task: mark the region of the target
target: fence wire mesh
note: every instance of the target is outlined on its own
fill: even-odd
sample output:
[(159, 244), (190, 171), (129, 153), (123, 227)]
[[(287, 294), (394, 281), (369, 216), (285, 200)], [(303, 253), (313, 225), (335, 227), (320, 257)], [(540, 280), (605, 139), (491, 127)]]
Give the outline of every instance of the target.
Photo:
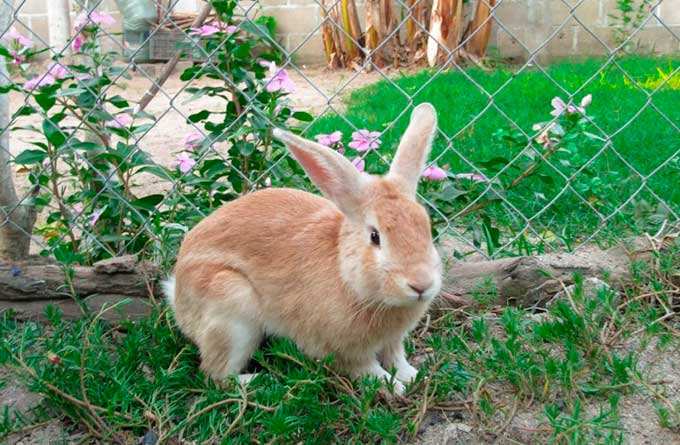
[[(443, 167), (446, 179), (424, 181), (419, 197), (432, 213), (437, 238), (462, 255), (475, 253), (490, 257), (578, 247), (616, 234), (645, 231), (656, 235), (677, 224), (679, 209), (680, 147), (678, 59), (632, 58), (650, 25), (677, 49), (677, 28), (666, 23), (660, 8), (680, 6), (673, 2), (643, 2), (634, 20), (624, 23), (613, 40), (586, 23), (582, 13), (591, 1), (555, 1), (564, 17), (534, 45), (527, 42), (541, 18), (524, 24), (522, 32), (501, 13), (508, 1), (484, 1), (490, 13), (477, 26), (492, 24), (495, 42), (509, 38), (522, 56), (505, 64), (502, 54), (474, 57), (464, 52), (479, 31), (468, 29), (456, 43), (446, 42), (433, 33), (434, 7), (429, 0), (383, 2), (397, 12), (381, 37), (369, 46), (370, 31), (356, 33), (334, 11), (342, 2), (313, 2), (319, 17), (308, 17), (310, 29), (294, 40), (268, 33), (267, 6), (256, 2), (236, 2), (227, 23), (218, 11), (231, 3), (212, 1), (217, 13), (192, 29), (206, 4), (199, 1), (194, 15), (177, 14), (178, 1), (151, 1), (154, 19), (143, 32), (121, 31), (107, 12), (120, 16), (116, 8), (104, 1), (71, 1), (68, 40), (52, 46), (28, 12), (40, 1), (2, 1), (3, 80), (4, 106), (1, 189), (4, 249), (15, 249), (21, 238), (30, 240), (30, 249), (66, 262), (84, 262), (133, 252), (171, 263), (180, 238), (194, 223), (222, 203), (262, 187), (284, 185), (311, 188), (284, 150), (270, 139), (273, 126), (292, 126), (308, 138), (343, 130), (346, 151), (352, 152), (349, 135), (367, 129), (365, 144), (383, 144), (375, 150), (355, 149), (354, 163), (372, 173), (385, 172), (413, 106), (433, 97), (441, 122), (429, 166)], [(569, 28), (588, 36), (601, 55), (595, 62), (572, 62), (584, 69), (577, 81), (546, 63), (545, 50)], [(326, 30), (359, 51), (342, 70), (307, 68), (299, 56), (321, 40)], [(164, 80), (164, 65), (147, 63), (153, 57), (166, 58), (176, 51), (182, 63)], [(438, 59), (433, 67), (426, 68), (424, 52), (429, 41), (437, 47)], [(610, 96), (594, 94), (590, 103), (581, 99), (610, 81)], [(414, 49), (407, 37), (410, 26), (424, 44)], [(379, 81), (349, 98), (357, 105), (342, 103), (351, 90)], [(478, 3), (466, 2), (463, 16), (472, 17)], [(540, 105), (532, 96), (561, 97)], [(542, 107), (543, 119), (533, 119), (535, 107)], [(158, 90), (147, 106), (144, 92)]]

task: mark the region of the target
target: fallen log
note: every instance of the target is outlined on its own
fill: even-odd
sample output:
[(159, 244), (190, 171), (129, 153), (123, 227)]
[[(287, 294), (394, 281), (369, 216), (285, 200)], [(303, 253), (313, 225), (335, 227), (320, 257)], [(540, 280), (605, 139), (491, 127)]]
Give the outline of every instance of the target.
[[(118, 303), (125, 299), (130, 299), (129, 303), (121, 306), (124, 313), (133, 318), (146, 314), (150, 308), (149, 300), (153, 299), (159, 274), (158, 268), (147, 262), (139, 262), (135, 256), (124, 256), (97, 262), (92, 267), (76, 266), (69, 270), (58, 264), (39, 258), (35, 258), (19, 262), (0, 264), (0, 313), (11, 308), (21, 318), (42, 318), (46, 307), (51, 304), (60, 307), (67, 318), (76, 318), (82, 315), (84, 306), (96, 313), (102, 306)], [(120, 318), (120, 314), (112, 310), (105, 318)]]
[[(632, 261), (648, 258), (654, 251), (661, 250), (677, 240), (677, 234), (658, 241), (651, 238), (641, 238), (607, 249), (602, 249), (596, 246), (586, 246), (573, 253), (552, 253), (528, 257), (505, 258), (493, 260), (476, 259), (465, 261), (454, 260), (451, 253), (457, 248), (451, 241), (444, 241), (440, 247), (444, 258), (445, 270), (441, 296), (438, 305), (448, 307), (473, 306), (478, 303), (479, 295), (487, 293), (493, 296), (497, 304), (527, 307), (543, 303), (574, 282), (574, 274), (578, 273), (585, 278), (596, 278), (604, 280), (612, 286), (621, 287), (630, 281), (630, 268)], [(127, 298), (129, 304), (121, 304), (120, 310), (106, 312), (105, 318), (112, 319), (141, 317), (150, 310), (155, 300), (160, 298), (158, 283), (160, 272), (154, 265), (139, 261), (133, 256), (124, 256), (99, 262), (91, 267), (77, 266), (72, 269), (72, 279), (68, 285), (64, 269), (60, 265), (42, 260), (0, 265), (0, 313), (11, 308), (21, 318), (42, 318), (46, 307), (51, 304), (60, 307), (67, 318), (76, 318), (82, 315), (82, 305), (97, 313), (104, 305), (111, 306)], [(72, 291), (78, 298), (72, 298)]]
[[(544, 255), (460, 262), (446, 256), (444, 277), (440, 305), (457, 307), (477, 304), (480, 294), (490, 294), (495, 296), (497, 304), (527, 307), (538, 305), (550, 299), (565, 287), (574, 284), (574, 275), (578, 274), (586, 278), (596, 278), (607, 281), (611, 286), (621, 288), (631, 281), (630, 268), (633, 261), (647, 259), (652, 252), (665, 249), (678, 239), (678, 235), (670, 235), (661, 240), (650, 238), (637, 238), (604, 250), (591, 244), (571, 253), (549, 253)], [(454, 251), (454, 247), (444, 242), (443, 250)]]

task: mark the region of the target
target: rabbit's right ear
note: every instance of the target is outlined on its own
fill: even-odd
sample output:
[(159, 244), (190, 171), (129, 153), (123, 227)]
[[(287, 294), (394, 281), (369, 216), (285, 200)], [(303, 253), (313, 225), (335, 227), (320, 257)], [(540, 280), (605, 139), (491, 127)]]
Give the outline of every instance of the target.
[(366, 181), (364, 175), (347, 159), (335, 151), (318, 143), (308, 140), (286, 131), (275, 128), (273, 132), (274, 137), (284, 142), (294, 157), (302, 166), (312, 181), (317, 185), (324, 195), (334, 202), (343, 213), (351, 217), (360, 214), (361, 196)]
[(388, 177), (392, 180), (409, 196), (415, 199), (418, 182), (426, 163), (437, 128), (437, 116), (434, 107), (428, 103), (423, 103), (414, 108), (409, 124), (400, 142), (389, 172)]

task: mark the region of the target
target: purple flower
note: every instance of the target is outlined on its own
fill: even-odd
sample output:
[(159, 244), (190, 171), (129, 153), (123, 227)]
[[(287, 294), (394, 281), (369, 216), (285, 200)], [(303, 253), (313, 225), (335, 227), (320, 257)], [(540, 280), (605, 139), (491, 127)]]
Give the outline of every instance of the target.
[(57, 63), (53, 63), (49, 68), (48, 67), (47, 74), (55, 78), (56, 79), (62, 79), (68, 76), (68, 72), (66, 68), (64, 66)]
[(295, 83), (290, 79), (288, 74), (285, 69), (277, 69), (275, 62), (263, 61), (259, 63), (263, 66), (268, 67), (269, 75), (265, 80), (266, 86), (266, 90), (269, 92), (275, 92), (280, 91), (284, 93), (293, 93), (295, 90)]
[(56, 80), (52, 75), (48, 74), (43, 74), (45, 75), (35, 77), (29, 80), (24, 83), (24, 89), (31, 91), (37, 88), (41, 88), (45, 86), (52, 85)]
[(463, 179), (472, 181), (477, 182), (486, 182), (487, 178), (484, 176), (479, 174), (471, 173), (461, 173), (453, 175), (454, 178), (459, 179)]
[(427, 180), (434, 181), (442, 181), (446, 179), (447, 175), (446, 171), (435, 165), (433, 165), (426, 168), (422, 173), (422, 177)]
[(195, 165), (196, 161), (189, 156), (186, 152), (181, 152), (176, 158), (176, 165), (179, 170), (184, 174), (188, 173)]
[(358, 171), (363, 172), (365, 171), (365, 163), (364, 159), (360, 158), (361, 157), (356, 157), (351, 161), (353, 165), (357, 168)]
[(205, 24), (198, 28), (191, 28), (190, 35), (200, 37), (207, 37), (215, 34), (221, 31), (219, 27), (209, 24)]
[(31, 48), (34, 45), (31, 39), (18, 32), (15, 27), (11, 27), (5, 35), (5, 37), (10, 39), (23, 49)]
[(329, 147), (332, 147), (340, 142), (342, 138), (342, 131), (336, 131), (329, 134), (320, 134), (315, 136), (315, 138), (319, 144)]
[(112, 120), (106, 122), (106, 126), (113, 128), (122, 128), (127, 127), (133, 122), (133, 118), (127, 113), (123, 113), (118, 115), (114, 116)]
[(76, 35), (71, 43), (71, 48), (74, 53), (78, 53), (82, 50), (82, 46), (83, 46), (86, 40), (85, 36), (80, 33)]
[(192, 150), (199, 146), (203, 140), (203, 134), (197, 131), (192, 131), (185, 136), (183, 140), (183, 144), (185, 148)]
[(375, 131), (370, 131), (366, 129), (362, 129), (352, 133), (352, 140), (348, 146), (358, 151), (362, 152), (378, 148), (382, 142), (379, 138), (381, 132)]
[(96, 224), (103, 213), (105, 209), (106, 208), (100, 208), (102, 209), (97, 209), (90, 215), (89, 222), (91, 226), (97, 225)]
[(226, 32), (230, 34), (237, 32), (238, 29), (237, 26), (233, 25), (230, 25), (226, 27)]

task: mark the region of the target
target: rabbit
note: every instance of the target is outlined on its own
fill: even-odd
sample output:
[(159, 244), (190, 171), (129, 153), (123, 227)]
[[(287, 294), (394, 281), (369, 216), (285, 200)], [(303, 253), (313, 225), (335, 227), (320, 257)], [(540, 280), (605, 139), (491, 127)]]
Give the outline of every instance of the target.
[[(305, 354), (315, 359), (334, 354), (334, 364), (340, 372), (353, 377), (368, 375), (391, 381), (395, 393), (403, 393), (405, 386), (416, 377), (417, 371), (406, 359), (403, 340), (425, 314), (441, 287), (442, 262), (433, 243), (428, 213), (416, 200), (417, 183), (425, 166), (437, 125), (436, 111), (429, 103), (415, 107), (388, 173), (382, 177), (362, 173), (347, 159), (332, 149), (279, 129), (273, 129), (274, 137), (282, 141), (325, 197), (298, 190), (285, 188), (267, 188), (243, 196), (221, 207), (190, 230), (181, 244), (173, 276), (165, 284), (165, 291), (179, 328), (200, 349), (201, 369), (218, 382), (232, 375), (238, 377), (265, 335), (283, 336), (292, 339)], [(396, 369), (395, 381), (386, 369)], [(241, 375), (246, 382), (253, 375)]]

